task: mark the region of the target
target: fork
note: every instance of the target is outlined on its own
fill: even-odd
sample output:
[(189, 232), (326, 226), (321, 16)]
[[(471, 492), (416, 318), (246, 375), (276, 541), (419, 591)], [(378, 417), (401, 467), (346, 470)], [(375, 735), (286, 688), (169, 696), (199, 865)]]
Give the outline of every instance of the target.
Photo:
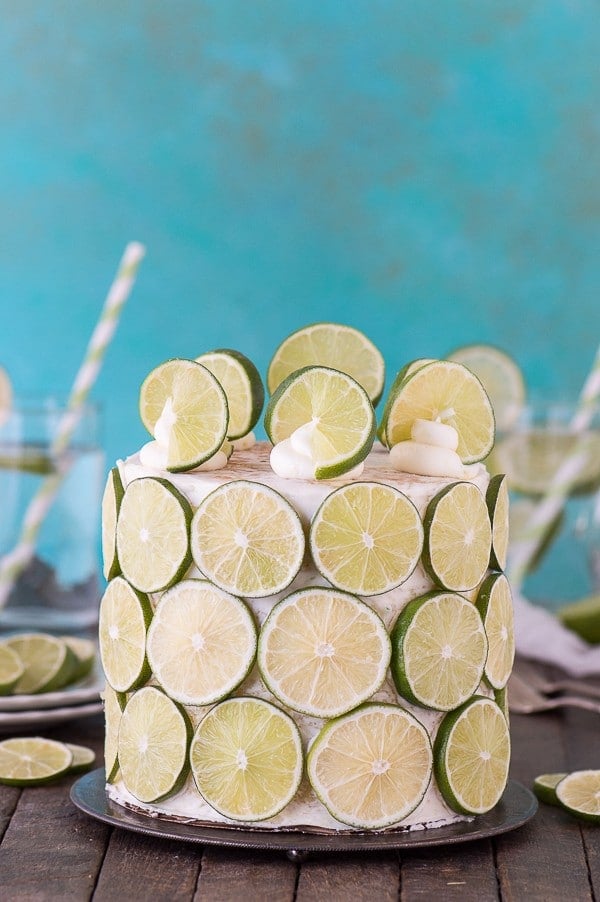
[(592, 684), (586, 680), (569, 678), (551, 679), (543, 675), (534, 663), (518, 657), (515, 661), (514, 668), (517, 673), (526, 683), (544, 694), (549, 695), (566, 692), (581, 694), (590, 697), (600, 699), (600, 686)]
[(563, 707), (577, 707), (600, 714), (600, 702), (579, 696), (565, 695), (552, 698), (547, 698), (527, 683), (517, 674), (513, 671), (508, 683), (508, 700), (509, 708), (512, 712), (526, 714), (552, 710)]

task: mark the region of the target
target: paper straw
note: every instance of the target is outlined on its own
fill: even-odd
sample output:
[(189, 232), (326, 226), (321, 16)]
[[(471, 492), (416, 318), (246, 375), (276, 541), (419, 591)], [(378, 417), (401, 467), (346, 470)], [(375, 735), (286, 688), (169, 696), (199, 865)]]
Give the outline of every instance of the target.
[(589, 438), (584, 434), (600, 404), (600, 348), (599, 346), (591, 370), (580, 393), (576, 411), (570, 423), (570, 433), (580, 437), (554, 475), (543, 497), (533, 510), (528, 523), (524, 529), (522, 539), (510, 546), (508, 574), (514, 589), (519, 589), (531, 564), (555, 518), (564, 507), (570, 492), (589, 459)]
[(100, 371), (107, 348), (114, 335), (123, 307), (129, 296), (135, 281), (138, 268), (145, 254), (145, 247), (137, 242), (131, 242), (126, 247), (116, 275), (107, 295), (102, 311), (88, 344), (85, 355), (73, 384), (65, 411), (50, 449), (51, 456), (59, 461), (57, 470), (45, 479), (26, 510), (19, 540), (16, 546), (0, 560), (0, 608), (4, 607), (17, 578), (33, 557), (39, 532), (45, 518), (52, 505), (69, 467), (68, 462), (59, 459), (68, 446), (82, 414), (84, 405)]

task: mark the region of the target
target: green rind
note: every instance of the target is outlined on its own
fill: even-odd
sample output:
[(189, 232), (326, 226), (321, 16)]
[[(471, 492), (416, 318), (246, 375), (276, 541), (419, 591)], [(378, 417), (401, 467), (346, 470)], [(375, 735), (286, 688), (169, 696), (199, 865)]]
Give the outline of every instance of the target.
[(137, 675), (133, 675), (130, 683), (126, 686), (115, 687), (111, 681), (107, 672), (106, 664), (102, 652), (102, 638), (101, 634), (102, 610), (102, 602), (114, 581), (119, 579), (125, 584), (139, 604), (139, 615), (142, 620), (144, 631), (146, 635), (153, 616), (152, 605), (147, 595), (139, 591), (122, 577), (116, 577), (108, 586), (100, 603), (99, 619), (100, 655), (106, 678), (114, 692), (121, 695), (142, 687), (149, 679), (151, 675), (151, 670), (145, 649), (140, 667), (136, 671)]
[[(489, 607), (495, 585), (501, 579), (505, 579), (510, 593), (510, 587), (503, 573), (494, 572), (487, 575), (480, 587), (475, 605), (481, 616), (485, 631), (487, 637), (486, 621)], [(484, 670), (484, 674), (486, 681), (491, 688), (495, 690), (500, 690), (506, 686), (509, 677), (501, 684), (491, 679), (488, 669), (488, 663), (487, 661)]]
[(219, 348), (197, 357), (196, 362), (203, 364), (203, 358), (216, 354), (228, 355), (236, 360), (244, 370), (250, 387), (250, 394), (252, 401), (252, 407), (247, 426), (243, 431), (235, 434), (227, 433), (227, 440), (232, 441), (241, 438), (248, 434), (258, 422), (264, 406), (265, 396), (265, 391), (261, 376), (255, 364), (246, 356), (237, 350), (225, 348)]
[(570, 603), (558, 609), (557, 616), (564, 625), (590, 644), (600, 643), (600, 594), (586, 597)]
[(104, 509), (105, 498), (108, 504), (108, 498), (107, 493), (110, 487), (112, 490), (112, 501), (114, 505), (115, 517), (115, 534), (113, 538), (113, 551), (112, 560), (107, 561), (105, 557), (106, 550), (103, 541), (103, 573), (106, 580), (109, 581), (120, 574), (121, 570), (118, 559), (116, 540), (116, 525), (118, 518), (119, 509), (125, 492), (118, 468), (115, 466), (111, 470), (108, 476), (102, 501), (102, 508)]
[[(43, 639), (51, 638), (60, 643), (64, 649), (64, 654), (60, 665), (54, 676), (44, 684), (28, 686), (26, 681), (27, 673), (27, 666), (25, 661), (24, 673), (13, 687), (13, 694), (40, 694), (55, 691), (62, 688), (72, 682), (78, 666), (76, 657), (69, 647), (61, 640), (43, 633), (30, 633), (16, 635), (6, 640), (6, 644), (18, 653), (18, 642), (25, 636), (35, 635)], [(25, 687), (22, 686), (25, 679)]]
[[(46, 739), (45, 741), (56, 746), (60, 746), (64, 749), (67, 756), (65, 760), (65, 766), (54, 772), (43, 777), (21, 778), (12, 778), (0, 774), (0, 784), (24, 787), (47, 785), (54, 782), (59, 779), (70, 771), (73, 756), (66, 744), (55, 740)], [(12, 740), (4, 740), (9, 742)]]
[(536, 797), (541, 801), (547, 804), (562, 807), (556, 795), (556, 786), (567, 774), (565, 771), (558, 773), (550, 773), (540, 775), (534, 779), (532, 789)]
[(92, 767), (96, 760), (96, 756), (92, 749), (84, 746), (70, 743), (64, 743), (68, 749), (72, 752), (73, 758), (68, 771), (69, 774), (78, 774), (86, 772)]
[(562, 791), (566, 786), (570, 778), (576, 775), (589, 773), (598, 776), (599, 771), (594, 769), (585, 770), (572, 772), (566, 775), (556, 786), (556, 797), (559, 804), (562, 808), (578, 819), (579, 819), (591, 824), (600, 824), (600, 814), (595, 814), (583, 811), (576, 807), (568, 805), (561, 797)]
[(416, 358), (403, 366), (396, 375), (390, 387), (382, 413), (379, 426), (377, 430), (377, 437), (386, 447), (390, 447), (387, 437), (387, 422), (396, 396), (401, 386), (406, 380), (411, 375), (423, 366), (435, 361), (430, 358)]
[(491, 478), (486, 491), (485, 498), (489, 514), (492, 531), (492, 538), (490, 556), (490, 567), (495, 570), (504, 571), (506, 566), (506, 556), (501, 560), (494, 542), (494, 527), (496, 515), (496, 510), (500, 493), (503, 489), (507, 490), (508, 480), (505, 474), (497, 474)]
[[(93, 668), (96, 658), (96, 647), (93, 641), (70, 636), (61, 636), (62, 641), (69, 647), (75, 656), (76, 660), (76, 668), (70, 682), (77, 682), (89, 675)], [(85, 653), (86, 648), (89, 653)]]

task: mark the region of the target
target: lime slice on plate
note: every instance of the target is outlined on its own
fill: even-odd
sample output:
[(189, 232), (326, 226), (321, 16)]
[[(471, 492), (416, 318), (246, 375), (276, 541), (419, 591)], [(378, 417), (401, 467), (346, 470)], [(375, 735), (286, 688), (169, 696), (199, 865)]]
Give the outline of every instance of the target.
[(19, 786), (43, 785), (56, 779), (69, 771), (73, 757), (72, 753), (64, 743), (39, 737), (28, 737), (24, 738), (12, 738), (0, 741), (0, 783)]
[(424, 797), (432, 776), (432, 750), (427, 732), (420, 722), (403, 708), (394, 705), (369, 703), (326, 724), (315, 739), (308, 753), (307, 772), (316, 795), (337, 821), (362, 829), (380, 829), (399, 823), (413, 811)]
[(0, 646), (0, 696), (9, 695), (17, 683), (23, 675), (25, 667), (21, 659), (16, 650), (3, 642)]
[(399, 616), (392, 633), (392, 673), (399, 694), (420, 705), (446, 711), (457, 707), (476, 692), (482, 678), (488, 649), (488, 645), (480, 615), (472, 603), (458, 594), (443, 592), (432, 592), (409, 602)]
[(594, 823), (600, 823), (600, 770), (587, 769), (573, 772), (566, 775), (556, 786), (556, 797), (558, 801), (565, 809), (578, 818)]
[(600, 643), (600, 595), (592, 595), (567, 604), (558, 609), (557, 614), (562, 623), (590, 644)]
[(264, 389), (260, 375), (256, 367), (249, 358), (237, 351), (228, 349), (219, 349), (202, 355), (195, 360), (206, 367), (218, 380), (226, 395), (229, 414), (229, 421), (226, 438), (233, 440), (241, 438), (249, 433), (258, 422), (264, 403)]
[(152, 610), (149, 599), (131, 586), (121, 577), (116, 577), (108, 586), (101, 600), (99, 614), (99, 635), (100, 653), (103, 669), (107, 679), (114, 690), (118, 692), (126, 692), (144, 684), (150, 676), (150, 670), (146, 656), (146, 635), (148, 626), (152, 618)]
[(213, 707), (200, 723), (191, 743), (190, 758), (192, 773), (198, 790), (207, 803), (217, 811), (232, 820), (252, 822), (272, 818), (289, 803), (299, 788), (303, 770), (303, 755), (299, 731), (291, 717), (269, 702), (253, 697), (239, 697), (226, 700)]
[(486, 502), (492, 528), (490, 566), (495, 569), (504, 570), (506, 566), (509, 540), (509, 506), (508, 483), (507, 477), (501, 473), (491, 478), (486, 493)]
[(38, 633), (28, 633), (12, 636), (6, 640), (6, 645), (14, 650), (24, 664), (24, 672), (13, 688), (14, 694), (34, 694), (58, 690), (70, 682), (76, 670), (77, 663), (74, 654), (62, 640), (48, 634)]
[(95, 762), (96, 758), (94, 751), (87, 747), (81, 745), (69, 743), (64, 743), (72, 754), (72, 761), (69, 770), (69, 774), (76, 774), (83, 773), (89, 770)]
[(423, 526), (419, 515), (411, 500), (395, 488), (378, 483), (358, 482), (338, 488), (328, 496), (314, 515), (310, 530), (310, 546), (313, 559), (318, 571), (337, 588), (365, 596), (370, 596), (389, 591), (404, 582), (415, 569), (421, 554), (423, 543)]
[(102, 515), (102, 544), (103, 574), (107, 581), (120, 574), (120, 568), (118, 560), (116, 545), (116, 525), (124, 490), (118, 468), (114, 466), (108, 474), (103, 494), (101, 507)]
[(411, 429), (415, 419), (435, 420), (440, 419), (457, 430), (459, 438), (457, 452), (464, 464), (480, 461), (488, 455), (494, 443), (495, 430), (494, 415), (490, 401), (481, 383), (473, 373), (461, 364), (447, 361), (433, 361), (418, 368), (407, 378), (403, 379), (389, 395), (383, 413), (380, 434), (389, 447), (401, 441), (411, 439)]
[(457, 812), (474, 815), (488, 812), (497, 804), (506, 786), (510, 759), (510, 739), (507, 721), (496, 702), (480, 696), (476, 696), (458, 709), (446, 715), (440, 724), (434, 744), (434, 769), (438, 785), (447, 804)]
[(279, 700), (292, 709), (321, 718), (337, 716), (348, 711), (367, 699), (380, 688), (385, 678), (391, 655), (390, 640), (382, 620), (368, 605), (351, 595), (327, 588), (311, 587), (294, 592), (275, 605), (262, 627), (259, 638), (257, 662), (263, 681)]
[(186, 498), (165, 479), (145, 477), (133, 481), (128, 485), (121, 504), (116, 530), (117, 552), (123, 575), (133, 586), (142, 592), (150, 593), (164, 590), (182, 578), (191, 564), (191, 555), (189, 545), (189, 528), (192, 517), (192, 509)]
[(477, 376), (483, 385), (491, 401), (495, 414), (497, 429), (504, 430), (510, 428), (518, 418), (525, 401), (525, 383), (521, 369), (514, 359), (504, 351), (494, 346), (485, 344), (472, 344), (457, 349), (448, 356), (449, 360), (463, 364)]
[(532, 427), (526, 431), (513, 432), (496, 443), (491, 460), (493, 471), (507, 473), (510, 489), (532, 497), (540, 497), (547, 492), (559, 468), (571, 454), (582, 452), (585, 456), (585, 461), (571, 487), (571, 493), (581, 493), (595, 491), (600, 481), (600, 431), (590, 431), (580, 436), (563, 431)]
[(372, 447), (376, 428), (375, 414), (367, 393), (356, 381), (343, 372), (320, 366), (312, 366), (296, 371), (280, 384), (267, 405), (264, 426), (273, 445), (283, 441), (304, 426), (311, 429), (308, 441), (317, 479), (328, 479), (343, 475), (365, 459)]
[(161, 364), (148, 375), (142, 385), (140, 395), (140, 413), (143, 424), (152, 435), (168, 447), (167, 470), (174, 472), (185, 471), (196, 467), (211, 457), (219, 450), (227, 434), (229, 416), (225, 392), (216, 378), (208, 369), (195, 361), (180, 359), (173, 359)]
[(282, 591), (291, 583), (301, 567), (305, 546), (304, 534), (298, 514), (278, 492), (260, 483), (236, 479), (219, 487), (205, 497), (194, 514), (191, 529), (191, 548), (194, 561), (200, 572), (226, 592), (245, 597), (262, 597)]
[(509, 583), (504, 574), (492, 573), (485, 578), (479, 591), (476, 606), (481, 615), (489, 647), (484, 673), (490, 685), (495, 689), (500, 689), (505, 686), (512, 670), (515, 652), (514, 621), (512, 597)]
[(385, 377), (385, 367), (382, 355), (372, 342), (360, 331), (350, 326), (327, 322), (322, 322), (307, 326), (292, 333), (278, 347), (269, 365), (267, 375), (267, 385), (271, 395), (291, 373), (308, 366), (322, 366), (339, 370), (353, 377), (364, 388), (375, 407), (382, 394)]
[(126, 698), (124, 694), (116, 692), (107, 682), (103, 694), (105, 723), (105, 731), (104, 754), (106, 779), (108, 783), (114, 783), (119, 775), (118, 752), (118, 736), (121, 717), (125, 706)]
[(567, 772), (561, 772), (557, 773), (549, 773), (540, 775), (535, 778), (532, 787), (534, 793), (539, 800), (552, 805), (560, 805), (556, 793), (556, 786), (563, 778), (567, 776)]
[(75, 667), (71, 682), (75, 682), (81, 680), (89, 674), (92, 670), (95, 662), (97, 649), (95, 643), (89, 639), (73, 636), (62, 636), (61, 639), (71, 650), (76, 658)]
[(254, 661), (257, 641), (256, 630), (252, 614), (243, 601), (202, 580), (184, 580), (166, 592), (161, 598), (148, 632), (147, 653), (154, 677), (171, 698), (188, 705), (209, 705), (223, 698), (239, 685), (248, 673)]
[(465, 482), (456, 482), (440, 491), (429, 503), (424, 517), (425, 539), (423, 554), (423, 565), (437, 586), (452, 591), (468, 591), (476, 587), (486, 574), (489, 565), (492, 535), (490, 520), (485, 499), (476, 485)]

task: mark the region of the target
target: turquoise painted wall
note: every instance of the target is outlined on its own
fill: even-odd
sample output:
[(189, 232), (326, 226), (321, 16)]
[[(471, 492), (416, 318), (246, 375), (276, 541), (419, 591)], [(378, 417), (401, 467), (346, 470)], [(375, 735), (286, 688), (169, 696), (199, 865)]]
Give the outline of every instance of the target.
[(492, 341), (510, 349), (538, 390), (576, 393), (600, 341), (600, 65), (600, 4), (595, 0), (378, 0), (286, 2), (282, 0), (87, 0), (0, 0), (0, 312), (0, 359), (22, 395), (48, 390), (66, 395), (125, 242), (133, 237), (146, 243), (149, 254), (94, 393), (105, 404), (108, 459), (130, 452), (146, 438), (137, 416), (137, 388), (150, 368), (170, 356), (192, 356), (222, 344), (245, 350), (264, 371), (274, 345), (291, 329), (317, 319), (339, 319), (363, 328), (383, 351), (391, 371), (413, 356), (437, 356), (466, 341)]

